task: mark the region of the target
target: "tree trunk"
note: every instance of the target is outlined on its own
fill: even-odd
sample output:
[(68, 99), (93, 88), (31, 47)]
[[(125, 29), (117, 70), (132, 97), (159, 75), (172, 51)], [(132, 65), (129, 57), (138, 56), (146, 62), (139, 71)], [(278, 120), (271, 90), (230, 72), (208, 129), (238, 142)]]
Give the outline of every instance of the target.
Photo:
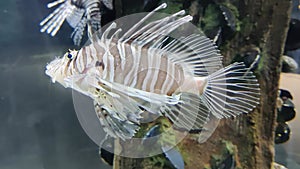
[[(284, 44), (288, 27), (291, 7), (291, 1), (273, 0), (226, 0), (216, 0), (216, 4), (228, 5), (232, 9), (237, 9), (236, 18), (236, 24), (239, 24), (239, 29), (221, 45), (221, 52), (224, 57), (224, 64), (228, 65), (232, 60), (243, 56), (243, 53), (255, 50), (261, 57), (255, 73), (259, 81), (261, 90), (261, 101), (257, 108), (252, 112), (246, 115), (242, 115), (235, 119), (227, 119), (221, 120), (217, 129), (209, 139), (205, 142), (200, 144), (194, 139), (192, 135), (185, 138), (178, 146), (185, 162), (185, 169), (212, 168), (218, 168), (225, 159), (230, 155), (234, 159), (236, 168), (256, 168), (263, 169), (272, 168), (272, 164), (274, 160), (274, 131), (276, 120), (276, 110), (275, 112), (279, 77)], [(115, 157), (114, 169), (149, 168), (163, 168), (154, 165), (152, 158), (138, 159), (132, 159), (116, 156)], [(186, 2), (182, 1), (174, 0), (172, 5), (177, 2), (180, 8), (185, 8), (195, 17), (193, 21), (196, 25), (201, 25), (201, 14), (203, 10), (199, 5), (200, 1), (190, 1)], [(172, 11), (173, 13), (178, 11)]]

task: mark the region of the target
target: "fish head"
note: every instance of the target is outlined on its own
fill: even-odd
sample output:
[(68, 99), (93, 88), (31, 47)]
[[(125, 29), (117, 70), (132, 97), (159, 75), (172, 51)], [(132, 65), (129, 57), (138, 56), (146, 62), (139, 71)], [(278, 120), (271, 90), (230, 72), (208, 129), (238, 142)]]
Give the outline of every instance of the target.
[(66, 78), (72, 75), (71, 72), (71, 68), (73, 60), (77, 57), (78, 51), (74, 50), (69, 50), (69, 51), (65, 53), (62, 57), (58, 57), (52, 61), (48, 64), (47, 63), (45, 74), (51, 77), (53, 83), (58, 82), (65, 87), (67, 86), (65, 83), (65, 78)]

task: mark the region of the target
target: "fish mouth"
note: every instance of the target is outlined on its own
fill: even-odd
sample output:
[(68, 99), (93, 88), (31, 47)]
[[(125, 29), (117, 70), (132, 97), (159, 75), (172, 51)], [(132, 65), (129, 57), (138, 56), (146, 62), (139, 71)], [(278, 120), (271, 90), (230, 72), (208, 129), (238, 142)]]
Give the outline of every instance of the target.
[(51, 66), (49, 63), (46, 67), (45, 74), (51, 78), (53, 84), (54, 82), (55, 84), (56, 80), (54, 74), (54, 73), (51, 68)]
[(51, 79), (54, 84), (56, 82), (58, 70), (60, 69), (61, 65), (61, 61), (60, 59), (56, 59), (52, 61), (46, 65), (46, 67), (45, 74), (49, 76)]
[(63, 66), (64, 66), (61, 61), (60, 59), (57, 59), (53, 61), (46, 65), (45, 74), (51, 78), (52, 83), (56, 83), (57, 82), (62, 85), (62, 86), (67, 87), (67, 86), (64, 81), (64, 78), (61, 72)]
[(57, 79), (59, 69), (61, 68), (63, 64), (62, 65), (62, 60), (60, 58), (56, 58), (56, 59), (47, 64), (46, 67), (45, 74), (49, 76), (51, 79), (53, 83), (55, 83)]

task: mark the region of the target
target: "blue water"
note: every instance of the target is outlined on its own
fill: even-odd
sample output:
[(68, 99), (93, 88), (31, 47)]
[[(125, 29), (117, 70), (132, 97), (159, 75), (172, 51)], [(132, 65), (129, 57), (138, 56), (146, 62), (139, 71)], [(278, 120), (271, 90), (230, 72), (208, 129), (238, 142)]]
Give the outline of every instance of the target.
[(51, 84), (49, 79), (44, 73), (46, 63), (52, 60), (55, 55), (60, 55), (65, 52), (68, 48), (73, 48), (72, 39), (69, 38), (71, 30), (66, 23), (58, 33), (56, 37), (52, 38), (48, 35), (39, 32), (39, 22), (52, 10), (47, 10), (45, 4), (50, 0), (11, 0), (7, 1), (1, 0), (0, 5), (0, 114), (0, 169), (80, 169), (84, 168), (95, 169), (100, 169), (111, 168), (102, 163), (98, 154), (98, 146), (92, 142), (84, 132), (79, 124), (73, 107), (71, 91), (64, 88), (56, 84)]

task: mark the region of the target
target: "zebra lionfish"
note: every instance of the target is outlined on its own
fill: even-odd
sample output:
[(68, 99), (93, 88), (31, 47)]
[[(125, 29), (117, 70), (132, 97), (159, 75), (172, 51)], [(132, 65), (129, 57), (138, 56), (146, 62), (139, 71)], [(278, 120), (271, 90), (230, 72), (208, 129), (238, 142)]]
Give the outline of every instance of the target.
[(109, 9), (113, 10), (112, 0), (57, 0), (47, 5), (48, 9), (58, 5), (60, 6), (56, 9), (43, 20), (39, 24), (43, 27), (39, 30), (42, 32), (46, 32), (54, 37), (66, 19), (69, 24), (74, 30), (71, 36), (75, 45), (80, 45), (82, 37), (87, 25), (88, 25), (88, 35), (89, 37), (101, 28), (101, 13), (100, 8), (101, 2)]
[[(46, 74), (51, 77), (53, 82), (58, 82), (64, 86), (69, 87), (93, 99), (96, 113), (104, 129), (109, 135), (126, 139), (132, 138), (139, 127), (139, 122), (144, 111), (167, 117), (172, 121), (174, 127), (188, 130), (201, 128), (210, 118), (209, 113), (218, 118), (233, 117), (242, 113), (247, 113), (253, 110), (259, 102), (260, 90), (257, 80), (251, 71), (242, 63), (234, 63), (224, 68), (222, 66), (222, 57), (211, 40), (202, 35), (193, 34), (179, 39), (166, 40), (168, 35), (180, 26), (192, 20), (192, 16), (186, 15), (184, 11), (180, 11), (170, 16), (150, 22), (141, 27), (144, 22), (157, 11), (166, 7), (164, 3), (148, 14), (118, 38), (121, 29), (111, 32), (118, 26), (114, 21), (103, 33), (101, 38), (82, 48), (78, 51), (70, 49), (63, 57), (55, 59), (46, 66)], [(194, 85), (196, 90), (191, 90)]]

